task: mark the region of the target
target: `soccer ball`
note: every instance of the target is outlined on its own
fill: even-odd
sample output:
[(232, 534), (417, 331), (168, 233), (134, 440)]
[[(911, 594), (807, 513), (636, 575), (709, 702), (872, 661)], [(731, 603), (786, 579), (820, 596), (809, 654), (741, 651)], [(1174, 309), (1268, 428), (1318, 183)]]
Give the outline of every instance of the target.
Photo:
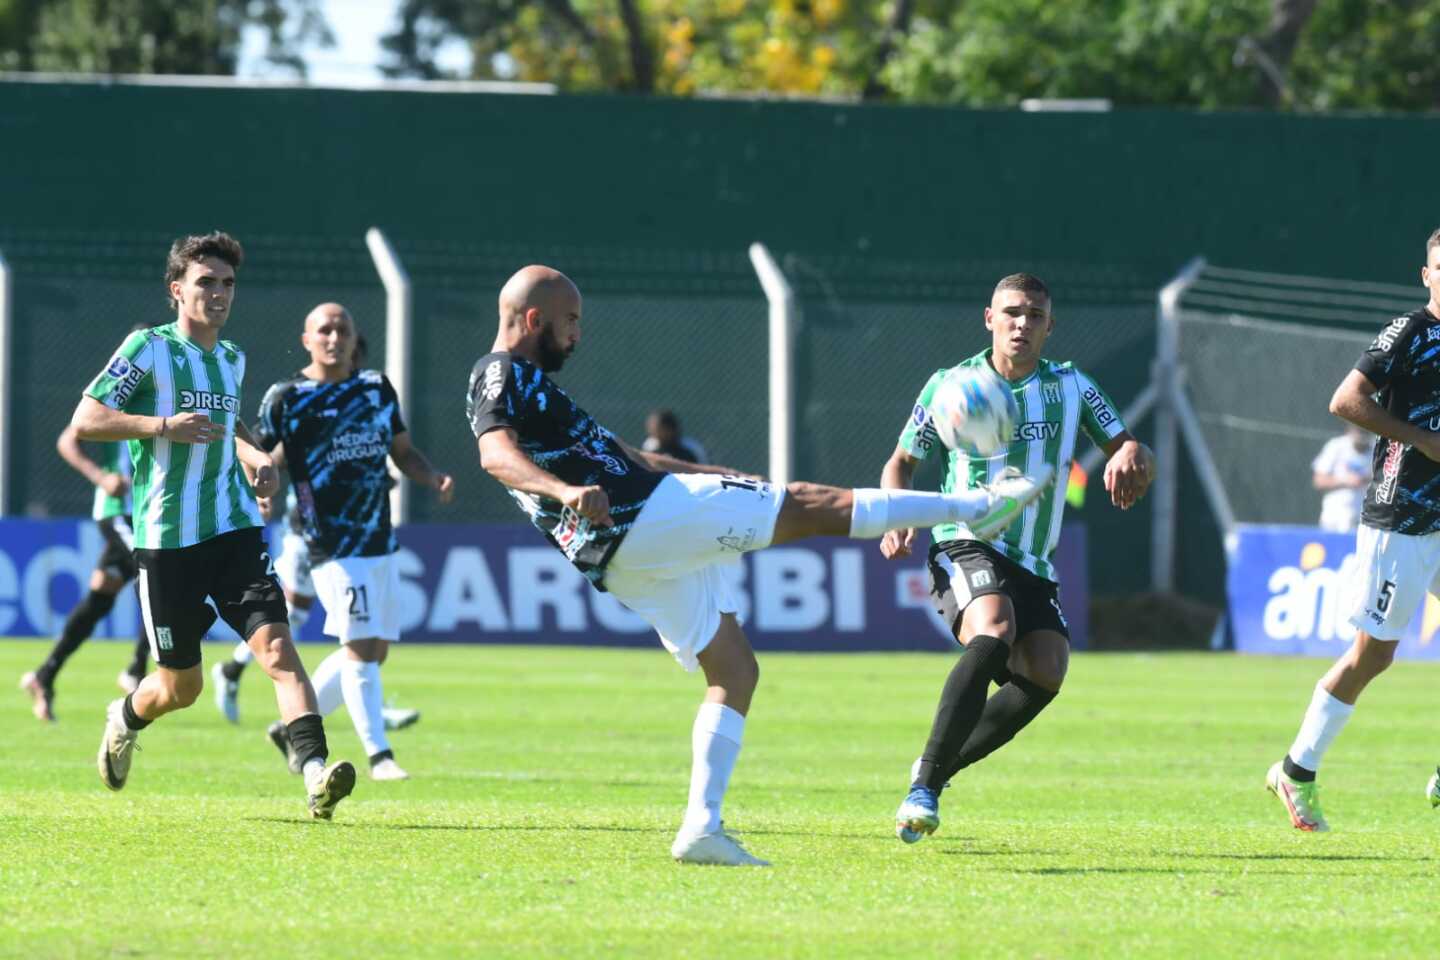
[(963, 367), (947, 372), (931, 398), (930, 415), (939, 439), (948, 448), (983, 457), (993, 456), (1002, 450), (1010, 440), (1019, 411), (1008, 384), (987, 367)]

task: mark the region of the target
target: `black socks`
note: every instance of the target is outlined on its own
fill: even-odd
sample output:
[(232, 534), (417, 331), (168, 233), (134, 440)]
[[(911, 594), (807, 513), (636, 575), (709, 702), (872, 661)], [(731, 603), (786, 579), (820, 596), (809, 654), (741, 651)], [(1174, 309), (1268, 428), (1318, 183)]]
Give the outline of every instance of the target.
[(1043, 688), (1024, 677), (1012, 675), (987, 701), (979, 721), (954, 762), (946, 769), (943, 780), (947, 780), (957, 772), (977, 762), (1007, 743), (1056, 698), (1057, 692)]
[(914, 783), (939, 792), (945, 781), (944, 770), (952, 764), (974, 731), (984, 709), (990, 682), (1007, 663), (1010, 649), (1001, 639), (991, 636), (978, 636), (971, 639), (946, 681)]
[(1282, 767), (1285, 774), (1293, 780), (1300, 782), (1311, 782), (1315, 780), (1316, 776), (1316, 771), (1307, 769), (1295, 764), (1287, 753), (1283, 761)]
[(229, 681), (238, 681), (242, 674), (246, 664), (232, 659), (222, 663), (221, 670), (222, 675)]
[(127, 728), (133, 731), (139, 731), (149, 726), (152, 721), (141, 718), (133, 709), (132, 700), (133, 695), (128, 695), (123, 699), (122, 710), (123, 720)]
[(142, 628), (134, 646), (131, 664), (126, 668), (126, 672), (138, 680), (145, 676), (147, 666), (149, 650), (148, 639)]
[(53, 685), (54, 678), (65, 662), (92, 633), (96, 625), (115, 605), (115, 596), (91, 590), (80, 601), (67, 617), (60, 636), (46, 660), (36, 672), (37, 679), (42, 686), (49, 690)]
[(302, 770), (305, 764), (312, 759), (319, 759), (322, 763), (328, 758), (328, 750), (321, 715), (313, 713), (300, 716), (286, 725), (291, 747), (297, 758)]

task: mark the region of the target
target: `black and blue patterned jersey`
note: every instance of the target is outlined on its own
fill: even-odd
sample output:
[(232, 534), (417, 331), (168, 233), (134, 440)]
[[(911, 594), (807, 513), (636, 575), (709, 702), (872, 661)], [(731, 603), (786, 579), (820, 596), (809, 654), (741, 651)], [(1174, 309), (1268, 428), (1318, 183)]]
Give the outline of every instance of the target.
[(476, 438), (493, 429), (513, 428), (519, 446), (539, 468), (574, 486), (600, 486), (608, 496), (613, 527), (597, 527), (556, 500), (511, 489), (510, 494), (536, 527), (601, 591), (605, 567), (663, 475), (633, 462), (611, 432), (601, 426), (534, 364), (503, 350), (483, 356), (472, 369), (467, 396), (467, 417)]
[[(1426, 430), (1440, 433), (1440, 320), (1423, 308), (1389, 322), (1354, 366), (1378, 388), (1377, 402), (1394, 416)], [(1366, 526), (1413, 536), (1440, 531), (1440, 465), (1409, 445), (1381, 436), (1375, 446), (1372, 478), (1363, 504), (1361, 520)]]
[(391, 484), (386, 460), (394, 437), (406, 429), (395, 390), (380, 371), (362, 369), (339, 383), (322, 383), (300, 374), (271, 386), (262, 401), (256, 439), (267, 452), (282, 444), (298, 507), (301, 534), (305, 538), (313, 563), (341, 557), (386, 555), (396, 550), (388, 494)]

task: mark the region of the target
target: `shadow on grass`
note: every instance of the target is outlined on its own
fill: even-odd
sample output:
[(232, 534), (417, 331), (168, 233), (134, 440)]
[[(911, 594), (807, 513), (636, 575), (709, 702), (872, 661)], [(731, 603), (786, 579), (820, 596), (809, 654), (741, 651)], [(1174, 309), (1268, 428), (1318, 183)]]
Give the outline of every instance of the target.
[(489, 832), (554, 832), (563, 831), (636, 833), (657, 834), (665, 831), (643, 827), (582, 825), (468, 824), (432, 824), (336, 821), (320, 824), (313, 820), (297, 818), (252, 816), (241, 818), (250, 822), (279, 824), (306, 827), (314, 826), (319, 829), (352, 828), (391, 830)]

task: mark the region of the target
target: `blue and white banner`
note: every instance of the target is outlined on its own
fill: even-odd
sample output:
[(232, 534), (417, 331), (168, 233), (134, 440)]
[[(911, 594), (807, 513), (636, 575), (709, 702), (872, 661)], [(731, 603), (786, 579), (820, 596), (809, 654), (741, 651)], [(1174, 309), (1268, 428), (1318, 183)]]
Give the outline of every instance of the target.
[[(1356, 630), (1349, 622), (1353, 591), (1358, 580), (1355, 535), (1331, 533), (1308, 527), (1239, 525), (1228, 571), (1229, 622), (1238, 652), (1325, 657), (1337, 657), (1352, 641)], [(1440, 643), (1435, 643), (1440, 627), (1440, 600), (1429, 594), (1400, 641), (1397, 656), (1440, 660)]]
[[(593, 590), (570, 564), (529, 526), (409, 525), (399, 529), (403, 637), (414, 641), (657, 646), (651, 627), (609, 595)], [(747, 554), (741, 570), (742, 619), (753, 645), (760, 650), (836, 651), (851, 650), (944, 650), (953, 646), (947, 627), (930, 606), (923, 546), (901, 563), (883, 560), (875, 543), (823, 538)], [(92, 520), (0, 520), (0, 636), (53, 636), (84, 591), (103, 542)], [(1083, 526), (1067, 526), (1057, 553), (1062, 603), (1076, 649), (1085, 647), (1089, 603)], [(133, 638), (139, 625), (134, 591), (126, 589), (96, 635)], [(324, 615), (319, 607), (300, 633), (300, 640), (322, 640)], [(222, 624), (216, 624), (215, 638), (234, 638)]]

